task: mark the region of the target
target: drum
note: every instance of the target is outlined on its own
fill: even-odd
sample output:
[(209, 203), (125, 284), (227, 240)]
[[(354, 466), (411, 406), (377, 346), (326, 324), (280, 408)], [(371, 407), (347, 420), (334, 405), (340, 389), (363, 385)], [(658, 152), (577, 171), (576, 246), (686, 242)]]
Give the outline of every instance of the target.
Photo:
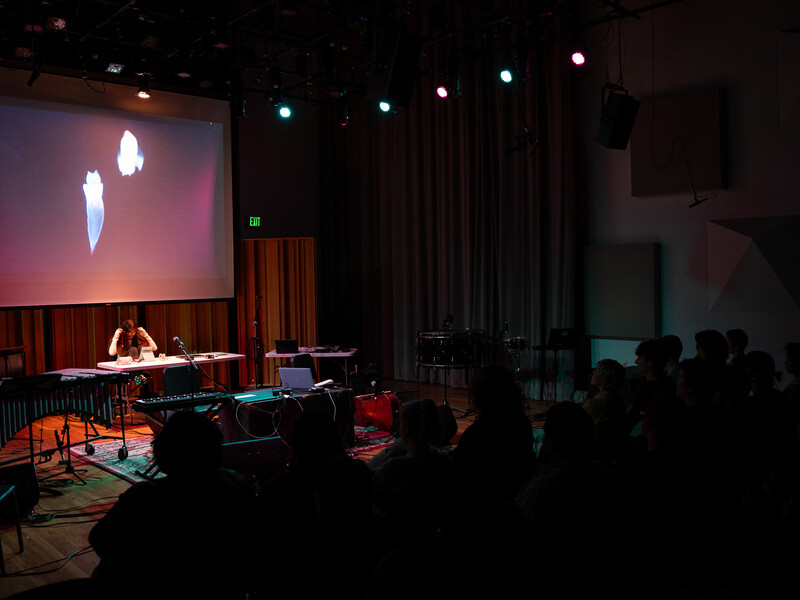
[(417, 366), (452, 368), (467, 368), (479, 364), (480, 348), (480, 343), (483, 338), (483, 332), (478, 330), (465, 330), (461, 331), (431, 331), (417, 332)]
[(528, 339), (524, 337), (511, 337), (503, 340), (503, 345), (506, 350), (510, 352), (523, 352), (528, 349), (529, 346)]

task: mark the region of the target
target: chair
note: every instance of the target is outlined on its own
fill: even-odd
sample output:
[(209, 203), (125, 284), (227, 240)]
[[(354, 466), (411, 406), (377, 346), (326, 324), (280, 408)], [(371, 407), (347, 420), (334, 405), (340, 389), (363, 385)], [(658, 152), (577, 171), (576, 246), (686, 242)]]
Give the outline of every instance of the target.
[[(23, 539), (17, 498), (15, 490), (15, 485), (11, 484), (2, 484), (0, 487), (0, 506), (7, 501), (13, 501), (12, 508), (16, 526), (19, 550), (20, 552), (24, 551)], [(2, 540), (0, 540), (0, 575), (6, 576), (5, 560), (2, 545)]]
[(313, 357), (307, 353), (300, 354), (296, 354), (291, 360), (292, 366), (296, 368), (310, 368), (312, 376), (314, 382), (318, 382), (318, 379)]
[(169, 366), (164, 370), (163, 379), (163, 396), (173, 396), (200, 392), (200, 382), (198, 373), (188, 365), (179, 365), (177, 366)]

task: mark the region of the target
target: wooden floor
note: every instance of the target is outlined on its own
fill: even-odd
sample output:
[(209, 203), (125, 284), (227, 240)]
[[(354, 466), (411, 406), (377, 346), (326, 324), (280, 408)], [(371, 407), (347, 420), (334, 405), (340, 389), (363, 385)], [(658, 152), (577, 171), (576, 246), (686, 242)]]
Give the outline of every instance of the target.
[[(42, 491), (33, 512), (33, 520), (23, 525), (24, 551), (18, 552), (16, 532), (13, 523), (0, 528), (0, 540), (3, 546), (7, 576), (0, 578), (0, 598), (48, 583), (89, 576), (99, 560), (87, 541), (92, 526), (113, 504), (118, 496), (130, 487), (129, 483), (96, 467), (76, 459), (65, 464), (56, 450), (48, 462), (41, 462), (43, 457), (36, 457), (36, 475), (49, 492)], [(438, 405), (445, 401), (452, 407), (458, 427), (454, 442), (475, 417), (465, 412), (469, 407), (465, 389), (433, 384), (398, 381), (383, 381), (383, 389), (394, 392), (401, 401), (413, 398), (432, 398)], [(52, 416), (36, 422), (33, 429), (36, 453), (57, 449), (55, 430), (60, 432), (64, 426), (64, 417)], [(24, 464), (30, 455), (27, 427), (0, 450), (0, 464), (13, 460), (15, 464)], [(133, 425), (126, 419), (126, 437), (131, 438), (151, 433), (142, 416), (134, 412)], [(546, 406), (543, 402), (530, 400), (525, 405), (535, 428), (541, 425), (539, 419)], [(83, 440), (83, 427), (80, 421), (70, 421), (71, 443)], [(102, 435), (120, 436), (118, 421), (112, 429), (99, 429)], [(361, 455), (366, 461), (374, 452)], [(108, 592), (113, 598), (113, 589)]]

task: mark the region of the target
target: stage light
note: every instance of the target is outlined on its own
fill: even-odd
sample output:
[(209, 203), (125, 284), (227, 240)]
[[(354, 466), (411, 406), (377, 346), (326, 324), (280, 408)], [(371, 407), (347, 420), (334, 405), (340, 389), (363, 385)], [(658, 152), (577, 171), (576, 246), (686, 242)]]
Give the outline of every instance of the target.
[(381, 111), (386, 113), (391, 111), (392, 107), (390, 103), (385, 101), (381, 101), (379, 104), (379, 107)]
[(585, 64), (586, 60), (584, 53), (580, 50), (574, 50), (571, 55), (571, 59), (574, 65), (581, 66)]
[(151, 97), (150, 90), (150, 75), (147, 73), (139, 73), (139, 88), (137, 93), (137, 97), (144, 99), (148, 99)]
[(500, 71), (500, 79), (505, 83), (511, 83), (513, 80), (513, 74), (510, 69), (504, 69)]
[(290, 117), (292, 113), (290, 107), (284, 104), (280, 106), (278, 111), (280, 116), (285, 119)]
[(443, 83), (436, 88), (436, 93), (440, 98), (445, 99), (447, 98), (449, 93), (447, 88)]

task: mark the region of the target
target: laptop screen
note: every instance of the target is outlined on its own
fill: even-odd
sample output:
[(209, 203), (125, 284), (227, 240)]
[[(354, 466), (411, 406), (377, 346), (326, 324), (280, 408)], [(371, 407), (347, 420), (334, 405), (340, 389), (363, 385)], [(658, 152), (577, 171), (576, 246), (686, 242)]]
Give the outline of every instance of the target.
[(276, 354), (297, 354), (299, 351), (298, 343), (296, 339), (284, 339), (280, 340), (275, 340), (275, 350)]
[(311, 373), (311, 368), (280, 367), (279, 372), (281, 380), (283, 386), (291, 388), (293, 390), (309, 390), (315, 388), (315, 383)]

